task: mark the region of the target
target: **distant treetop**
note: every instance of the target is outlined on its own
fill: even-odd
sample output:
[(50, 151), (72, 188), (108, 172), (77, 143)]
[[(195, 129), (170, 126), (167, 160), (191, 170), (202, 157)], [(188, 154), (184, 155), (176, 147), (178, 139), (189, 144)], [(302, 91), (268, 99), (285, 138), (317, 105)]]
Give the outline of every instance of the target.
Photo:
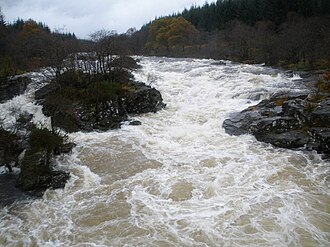
[(233, 20), (238, 20), (249, 25), (253, 25), (259, 21), (270, 21), (278, 25), (282, 24), (287, 18), (288, 13), (295, 12), (300, 15), (306, 17), (325, 15), (330, 15), (330, 0), (219, 0), (214, 3), (209, 4), (207, 3), (201, 7), (197, 6), (193, 6), (188, 10), (187, 8), (181, 13), (176, 16), (182, 16), (200, 30), (211, 31), (218, 29), (222, 29), (224, 24)]

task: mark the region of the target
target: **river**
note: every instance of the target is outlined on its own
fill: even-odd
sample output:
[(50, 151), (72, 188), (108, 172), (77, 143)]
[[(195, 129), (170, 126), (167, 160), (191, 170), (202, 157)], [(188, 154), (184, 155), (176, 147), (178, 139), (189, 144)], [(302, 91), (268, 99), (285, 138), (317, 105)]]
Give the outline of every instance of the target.
[[(314, 152), (295, 151), (278, 148), (259, 142), (251, 135), (229, 136), (222, 127), (222, 122), (232, 113), (258, 103), (259, 97), (264, 98), (275, 92), (304, 90), (297, 75), (292, 75), (260, 65), (245, 65), (228, 62), (220, 63), (212, 60), (141, 57), (142, 68), (133, 73), (138, 81), (150, 83), (161, 92), (167, 106), (163, 111), (130, 117), (143, 122), (141, 126), (123, 125), (121, 129), (103, 132), (69, 134), (69, 138), (77, 144), (72, 154), (59, 157), (56, 161), (59, 167), (68, 171), (73, 175), (63, 190), (47, 191), (41, 199), (15, 203), (0, 210), (0, 246), (178, 246), (330, 246), (330, 166)], [(2, 116), (7, 115), (9, 126), (14, 116), (8, 111), (14, 107), (35, 114), (34, 121), (45, 125), (49, 122), (41, 113), (40, 107), (33, 104), (33, 86), (27, 95), (19, 96), (2, 105)]]

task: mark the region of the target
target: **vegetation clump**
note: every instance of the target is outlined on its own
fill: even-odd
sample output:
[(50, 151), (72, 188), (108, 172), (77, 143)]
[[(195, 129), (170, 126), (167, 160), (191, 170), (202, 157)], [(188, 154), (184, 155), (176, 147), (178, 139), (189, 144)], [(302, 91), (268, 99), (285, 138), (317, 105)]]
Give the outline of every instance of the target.
[(17, 164), (19, 154), (23, 151), (21, 147), (20, 146), (20, 141), (19, 136), (14, 133), (9, 132), (1, 128), (0, 129), (0, 166), (4, 165), (10, 170), (8, 171), (12, 171), (11, 165), (12, 163)]
[(38, 129), (40, 128), (34, 128), (31, 132), (29, 136), (29, 153), (36, 153), (41, 151), (46, 150), (48, 154), (52, 154), (57, 152), (64, 143), (66, 140), (66, 136), (62, 135), (57, 132), (48, 130), (49, 129), (44, 128)]
[(60, 154), (61, 147), (65, 145), (66, 137), (54, 131), (43, 128), (39, 129), (34, 127), (29, 135), (28, 146), (21, 164), (21, 171), (17, 179), (16, 185), (24, 191), (29, 191), (36, 195), (41, 195), (46, 189), (51, 188), (55, 189), (64, 187), (66, 182), (71, 177), (68, 172), (56, 170), (53, 161), (55, 154)]
[(323, 78), (318, 81), (316, 85), (317, 88), (319, 93), (325, 94), (329, 96), (330, 94), (330, 73), (328, 70), (328, 72), (324, 74)]

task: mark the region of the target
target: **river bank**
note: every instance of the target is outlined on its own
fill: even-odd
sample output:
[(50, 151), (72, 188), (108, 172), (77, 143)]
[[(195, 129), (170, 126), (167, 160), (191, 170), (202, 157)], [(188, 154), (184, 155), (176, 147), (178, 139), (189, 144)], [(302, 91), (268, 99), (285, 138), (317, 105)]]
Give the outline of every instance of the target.
[(259, 141), (270, 143), (278, 147), (293, 149), (315, 150), (323, 154), (324, 159), (329, 159), (330, 141), (329, 137), (330, 135), (330, 78), (329, 74), (320, 75), (307, 73), (305, 72), (302, 82), (308, 85), (309, 89), (309, 93), (294, 93), (287, 91), (272, 95), (269, 99), (265, 99), (258, 104), (250, 107), (238, 113), (232, 114), (230, 118), (224, 121), (223, 126), (228, 134), (232, 135), (251, 134), (255, 136)]

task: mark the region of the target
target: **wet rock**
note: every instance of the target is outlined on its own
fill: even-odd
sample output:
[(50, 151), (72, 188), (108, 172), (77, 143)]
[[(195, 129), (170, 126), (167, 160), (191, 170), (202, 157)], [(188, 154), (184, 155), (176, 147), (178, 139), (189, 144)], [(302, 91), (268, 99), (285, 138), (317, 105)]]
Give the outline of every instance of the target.
[(129, 113), (141, 113), (156, 112), (164, 108), (165, 106), (161, 95), (159, 91), (153, 88), (152, 88), (145, 85), (141, 86), (134, 92), (124, 99), (124, 104), (123, 102), (124, 107), (128, 114)]
[(50, 83), (36, 91), (35, 94), (35, 100), (40, 103), (41, 102), (49, 95), (55, 92), (60, 88), (59, 84), (55, 83)]
[(142, 125), (142, 123), (140, 121), (136, 120), (135, 121), (131, 121), (129, 124), (129, 125), (136, 126)]
[(323, 126), (330, 127), (330, 99), (326, 99), (328, 100), (324, 100), (318, 103), (317, 107), (313, 111), (311, 115), (311, 121), (315, 122), (315, 125), (319, 126)]
[(315, 127), (310, 129), (310, 133), (318, 143), (318, 144), (314, 149), (321, 153), (323, 153), (325, 158), (328, 159), (330, 159), (330, 128)]
[(102, 102), (94, 104), (79, 106), (77, 109), (77, 125), (78, 129), (88, 131), (95, 129), (105, 130), (119, 128), (123, 121), (127, 120), (127, 115), (125, 110), (120, 102), (116, 101), (108, 101), (106, 102)]
[(26, 155), (22, 161), (21, 170), (16, 183), (17, 187), (25, 191), (28, 191), (36, 195), (41, 195), (46, 189), (50, 188), (54, 189), (63, 188), (70, 177), (69, 173), (62, 171), (58, 171), (53, 169), (51, 161), (51, 156), (46, 150), (42, 151)]
[(306, 110), (306, 100), (303, 100), (299, 98), (295, 99), (291, 99), (284, 102), (282, 107), (283, 109), (283, 115), (286, 115), (293, 116), (299, 121), (303, 123), (309, 121), (309, 114)]
[(226, 62), (222, 61), (215, 61), (217, 62), (212, 62), (211, 65), (226, 65)]
[(113, 60), (111, 64), (114, 67), (120, 68), (133, 69), (138, 69), (142, 67), (136, 62), (139, 62), (131, 57), (126, 56), (122, 56)]
[(330, 101), (329, 96), (324, 97), (324, 95), (316, 100), (305, 94), (277, 94), (269, 99), (262, 101), (255, 106), (250, 107), (238, 113), (234, 114), (224, 121), (223, 126), (226, 132), (231, 135), (252, 134), (260, 141), (272, 144), (279, 147), (292, 149), (301, 148), (308, 150), (315, 150), (325, 155), (325, 157), (329, 157), (330, 137)]
[(231, 135), (236, 135), (236, 136), (249, 133), (250, 126), (256, 121), (262, 119), (262, 117), (260, 113), (255, 111), (244, 112), (238, 113), (233, 114), (230, 119), (226, 119), (223, 123), (223, 128), (225, 128), (226, 132), (227, 133)]
[(26, 193), (15, 186), (17, 177), (17, 173), (6, 173), (4, 174), (0, 174), (0, 207), (10, 205), (16, 201), (20, 201), (29, 199), (32, 197)]
[(31, 83), (31, 79), (29, 77), (23, 76), (15, 76), (6, 79), (2, 79), (0, 82), (0, 102), (5, 102), (3, 101), (9, 100), (18, 95), (23, 94), (26, 89), (28, 84)]
[(105, 130), (119, 128), (123, 122), (127, 120), (130, 113), (136, 114), (140, 113), (155, 112), (165, 107), (162, 97), (159, 91), (142, 83), (132, 82), (128, 90), (123, 94), (108, 100), (88, 103), (78, 99), (74, 100), (52, 93), (51, 88), (44, 89), (44, 92), (36, 93), (40, 102), (43, 106), (43, 110), (44, 114), (51, 117), (53, 126), (59, 127), (69, 132), (81, 131), (92, 131), (96, 129), (104, 131)]
[(76, 145), (75, 143), (69, 142), (71, 143), (62, 144), (60, 147), (60, 153), (65, 154), (70, 153), (72, 150)]
[(306, 132), (298, 130), (290, 130), (284, 132), (266, 131), (255, 135), (257, 140), (259, 141), (273, 144), (275, 146), (285, 148), (289, 148), (291, 149), (304, 147), (309, 141), (310, 137)]
[(284, 117), (280, 116), (275, 116), (277, 117), (265, 117), (257, 121), (254, 121), (249, 127), (249, 132), (251, 132), (255, 135), (262, 135), (264, 131), (265, 132), (269, 132), (271, 131), (275, 133), (273, 134), (285, 132), (293, 129), (299, 128), (300, 124), (299, 120), (293, 117), (285, 116)]

